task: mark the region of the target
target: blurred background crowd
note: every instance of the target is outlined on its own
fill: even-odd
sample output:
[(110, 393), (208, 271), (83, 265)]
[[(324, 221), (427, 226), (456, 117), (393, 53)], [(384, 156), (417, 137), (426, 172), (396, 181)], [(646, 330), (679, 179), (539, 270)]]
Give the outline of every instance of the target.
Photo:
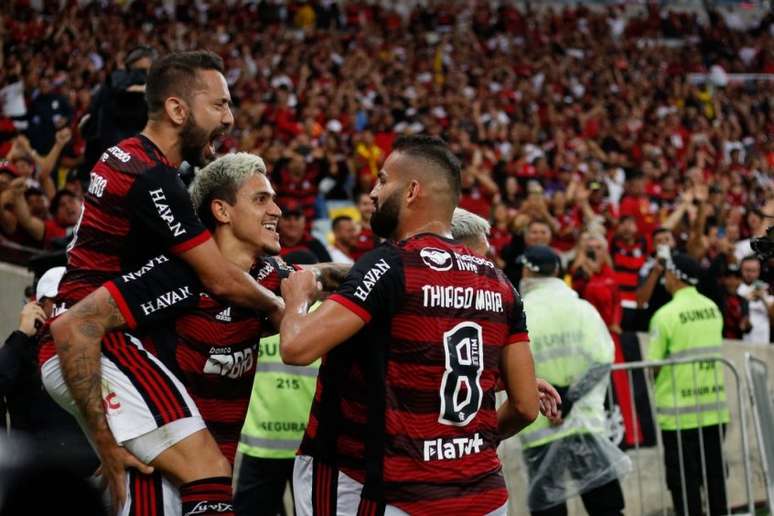
[(209, 48), (224, 58), (234, 104), (235, 127), (218, 142), (218, 153), (242, 150), (257, 153), (267, 160), (284, 212), (280, 230), (287, 251), (306, 247), (322, 259), (353, 260), (376, 243), (367, 226), (372, 207), (366, 194), (397, 135), (425, 133), (444, 137), (464, 161), (462, 207), (491, 220), (491, 254), (517, 286), (521, 276), (519, 257), (528, 245), (548, 244), (562, 254), (567, 282), (596, 305), (613, 333), (645, 329), (652, 313), (669, 299), (662, 281), (665, 253), (679, 248), (701, 261), (708, 273), (700, 288), (724, 309), (726, 337), (769, 343), (774, 303), (764, 264), (752, 255), (749, 238), (764, 235), (774, 213), (774, 43), (774, 14), (744, 18), (738, 9), (674, 11), (655, 3), (584, 8), (481, 1), (375, 2), (326, 0), (278, 2), (61, 2), (7, 1), (0, 17), (0, 157), (0, 259), (25, 263), (42, 259), (47, 267), (58, 262), (77, 222), (91, 167), (106, 148), (144, 126), (143, 89), (145, 72), (155, 57), (171, 50)]

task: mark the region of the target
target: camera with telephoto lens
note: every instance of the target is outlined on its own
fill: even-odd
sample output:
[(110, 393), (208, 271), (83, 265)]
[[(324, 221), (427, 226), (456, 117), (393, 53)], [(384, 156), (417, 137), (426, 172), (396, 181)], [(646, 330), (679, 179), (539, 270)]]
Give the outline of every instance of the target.
[(774, 226), (770, 226), (767, 230), (765, 235), (761, 237), (752, 238), (750, 242), (750, 246), (759, 259), (765, 262), (774, 255)]

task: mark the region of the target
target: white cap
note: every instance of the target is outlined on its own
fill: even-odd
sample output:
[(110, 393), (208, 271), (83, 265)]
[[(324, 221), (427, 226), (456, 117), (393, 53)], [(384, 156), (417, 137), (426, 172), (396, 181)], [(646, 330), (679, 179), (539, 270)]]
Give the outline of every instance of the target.
[(53, 298), (57, 295), (59, 284), (66, 270), (66, 267), (62, 266), (52, 268), (45, 272), (38, 281), (36, 289), (36, 300), (39, 301), (44, 298)]

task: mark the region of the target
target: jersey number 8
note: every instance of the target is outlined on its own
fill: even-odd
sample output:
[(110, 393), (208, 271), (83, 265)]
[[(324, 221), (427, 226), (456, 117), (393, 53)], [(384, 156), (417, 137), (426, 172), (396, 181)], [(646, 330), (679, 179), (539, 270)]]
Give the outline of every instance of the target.
[(482, 400), (482, 389), (480, 383), (480, 377), (483, 370), (483, 348), (482, 329), (480, 325), (470, 322), (462, 322), (444, 334), (445, 372), (442, 379), (440, 391), (440, 412), (438, 421), (443, 424), (455, 426), (465, 426), (474, 418), (480, 408)]

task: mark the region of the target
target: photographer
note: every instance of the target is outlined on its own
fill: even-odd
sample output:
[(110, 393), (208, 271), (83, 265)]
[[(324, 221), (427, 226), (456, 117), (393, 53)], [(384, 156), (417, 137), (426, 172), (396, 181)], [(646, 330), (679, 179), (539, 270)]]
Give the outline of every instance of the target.
[(95, 95), (88, 113), (81, 121), (81, 132), (87, 143), (83, 162), (80, 169), (81, 179), (86, 183), (89, 178), (89, 173), (103, 152), (120, 141), (141, 131), (147, 121), (147, 107), (145, 101), (145, 90), (146, 74), (157, 54), (154, 48), (144, 46), (140, 46), (128, 52), (125, 61), (125, 68), (114, 71), (108, 78)]
[(640, 283), (637, 289), (637, 306), (644, 311), (645, 320), (649, 321), (657, 310), (671, 300), (671, 296), (664, 286), (664, 274), (666, 263), (677, 246), (671, 230), (663, 227), (659, 227), (653, 231), (652, 236), (655, 252), (641, 268), (639, 273)]
[(611, 266), (611, 261), (606, 240), (600, 235), (588, 232), (581, 235), (576, 251), (576, 256), (569, 269), (572, 279), (572, 286), (582, 297), (588, 301), (597, 309), (612, 335), (621, 335), (621, 316), (620, 293), (616, 280), (615, 274)]
[(745, 342), (766, 343), (771, 342), (770, 335), (770, 320), (774, 313), (774, 296), (769, 294), (769, 285), (761, 280), (761, 261), (755, 256), (751, 255), (744, 258), (740, 266), (742, 277), (742, 282), (738, 288), (737, 293), (749, 301), (749, 318), (752, 329), (742, 337)]
[(0, 349), (0, 396), (5, 397), (12, 431), (23, 433), (34, 440), (36, 453), (47, 460), (66, 459), (78, 473), (88, 477), (97, 465), (95, 457), (74, 419), (57, 405), (53, 401), (43, 389), (39, 377), (37, 363), (37, 351), (38, 331), (55, 310), (54, 298), (57, 294), (60, 280), (65, 271), (65, 267), (56, 267), (46, 272), (39, 280), (35, 292), (35, 301), (28, 302), (21, 311), (19, 328), (10, 334)]

